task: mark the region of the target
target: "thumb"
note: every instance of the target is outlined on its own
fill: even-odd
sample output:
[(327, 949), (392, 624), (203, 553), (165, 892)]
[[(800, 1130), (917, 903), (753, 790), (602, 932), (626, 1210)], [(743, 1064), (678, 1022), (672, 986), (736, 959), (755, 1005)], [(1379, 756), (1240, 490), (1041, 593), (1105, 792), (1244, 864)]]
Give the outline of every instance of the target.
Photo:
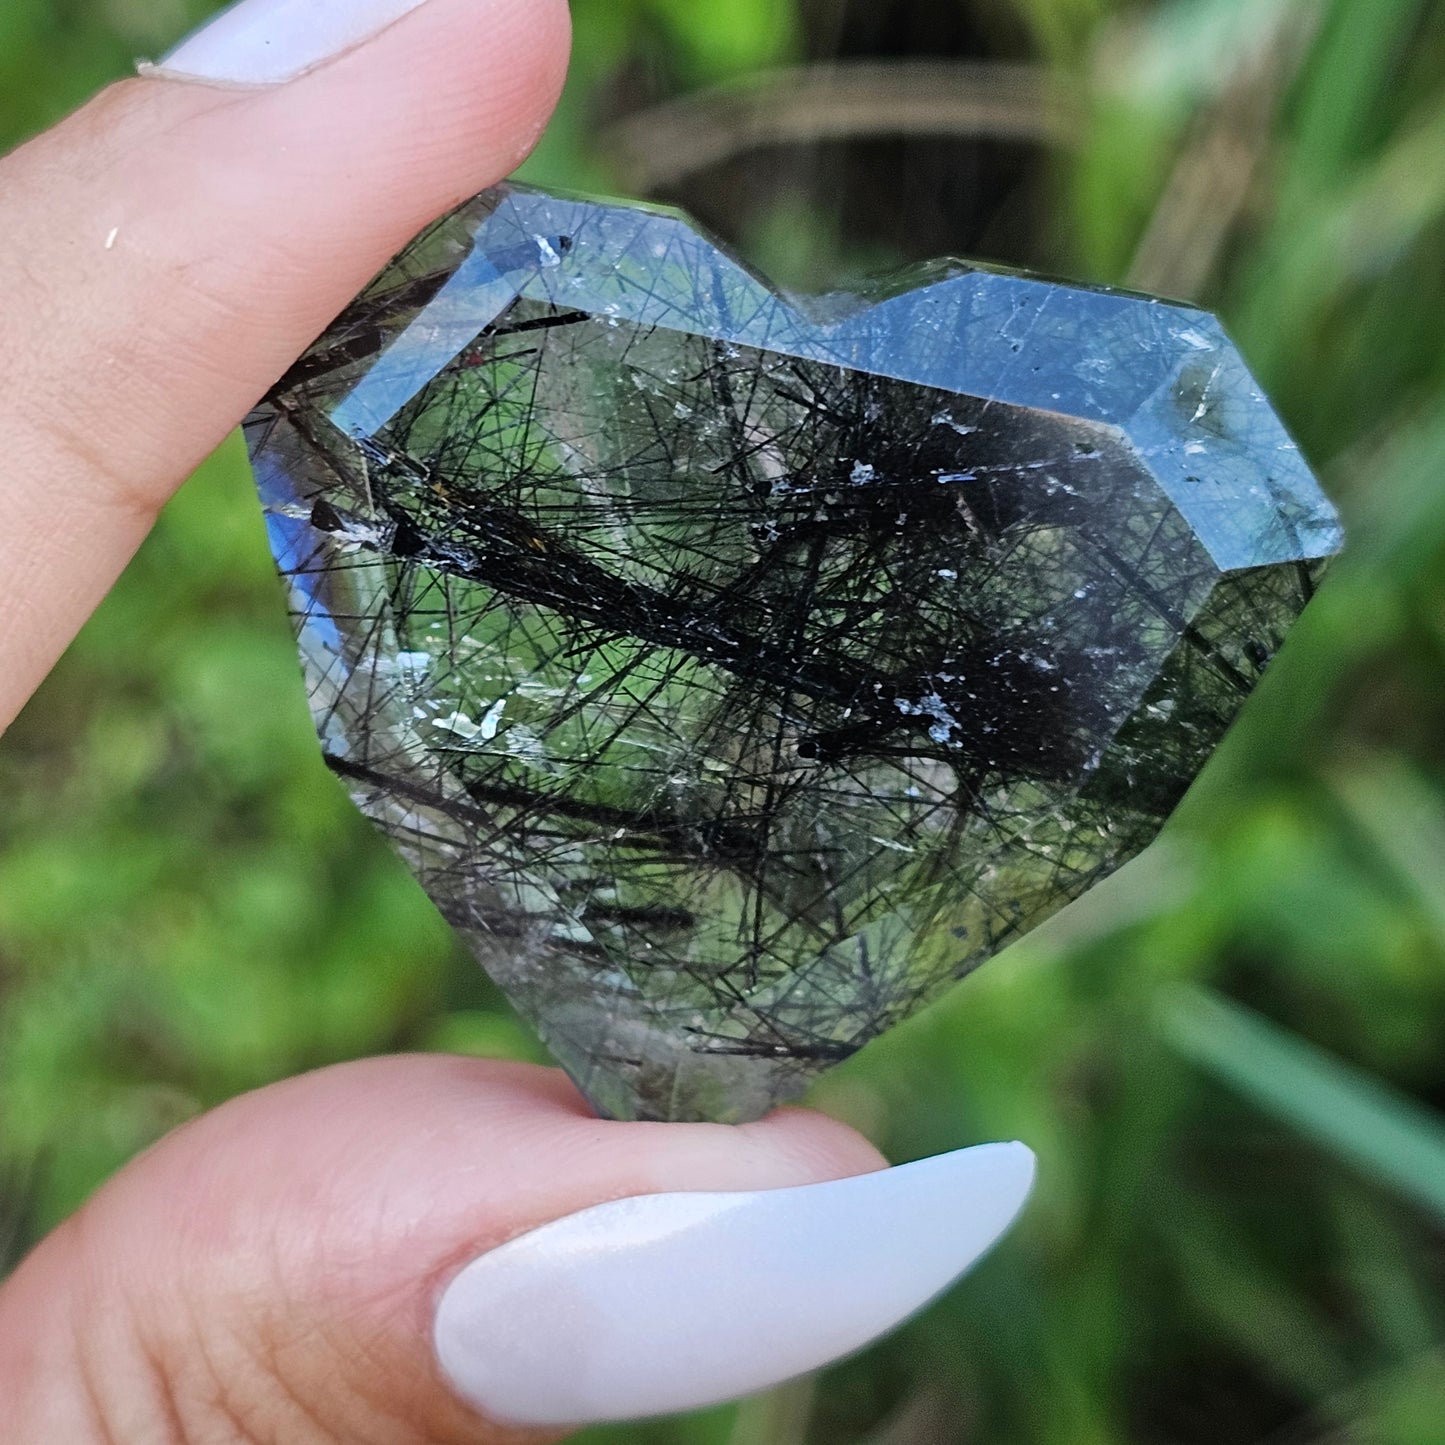
[(580, 1423), (684, 1410), (761, 1389), (864, 1345), (941, 1290), (995, 1240), (1019, 1208), (1031, 1180), (1032, 1158), (1021, 1146), (988, 1146), (876, 1174), (882, 1160), (857, 1134), (814, 1113), (788, 1110), (749, 1127), (600, 1122), (560, 1074), (532, 1067), (432, 1057), (373, 1060), (300, 1078), (236, 1101), (175, 1134), (116, 1178), (69, 1227), (48, 1239), (0, 1294), (0, 1403), (6, 1441), (174, 1440), (180, 1443), (351, 1440), (377, 1445), (476, 1445)]
[(389, 257), (430, 219), (512, 169), (535, 143), (555, 100), (565, 68), (568, 22), (565, 0), (246, 0), (176, 54), (174, 66), (114, 87), (56, 128), (0, 162), (0, 437), (7, 463), (0, 485), (0, 730), (4, 727), (127, 562), (164, 500)]

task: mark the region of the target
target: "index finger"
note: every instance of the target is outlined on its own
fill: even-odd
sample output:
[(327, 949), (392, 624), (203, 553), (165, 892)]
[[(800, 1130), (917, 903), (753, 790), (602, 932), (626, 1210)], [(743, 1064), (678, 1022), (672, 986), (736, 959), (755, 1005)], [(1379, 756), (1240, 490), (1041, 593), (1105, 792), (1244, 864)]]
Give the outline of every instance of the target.
[(122, 570), (171, 493), (243, 417), (248, 408), (400, 246), (438, 213), (511, 170), (534, 144), (555, 101), (567, 61), (566, 0), (428, 0), (377, 38), (293, 81), (266, 87), (225, 87), (160, 76), (122, 83), (0, 164), (0, 447), (6, 459), (0, 492), (0, 731), (11, 720)]

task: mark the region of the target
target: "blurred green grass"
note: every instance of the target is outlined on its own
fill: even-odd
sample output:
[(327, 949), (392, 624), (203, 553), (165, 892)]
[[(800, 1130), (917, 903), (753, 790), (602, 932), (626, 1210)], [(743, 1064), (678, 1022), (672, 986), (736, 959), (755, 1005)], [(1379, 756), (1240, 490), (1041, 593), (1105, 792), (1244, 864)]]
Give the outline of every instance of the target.
[[(1004, 136), (944, 144), (868, 136), (744, 152), (666, 191), (729, 225), (732, 241), (784, 279), (823, 281), (946, 243), (1098, 280), (1179, 285), (1220, 310), (1350, 518), (1353, 546), (1161, 848), (823, 1084), (818, 1102), (860, 1124), (897, 1159), (997, 1136), (1027, 1138), (1044, 1160), (1039, 1197), (1022, 1227), (975, 1276), (897, 1338), (809, 1383), (733, 1410), (586, 1437), (676, 1445), (987, 1441), (1035, 1445), (1352, 1441), (1423, 1445), (1445, 1442), (1445, 326), (1445, 7), (1433, 0), (873, 0), (575, 0), (580, 36), (572, 87), (530, 174), (583, 189), (615, 184), (609, 124), (680, 97), (829, 56), (1027, 60), (1080, 110), (1074, 149), (1044, 158)], [(536, 1048), (320, 768), (242, 454), (233, 444), (205, 467), (0, 750), (0, 1248), (15, 1254), (164, 1129), (228, 1096), (297, 1070), (381, 1049), (447, 1048), (529, 1056)], [(0, 14), (0, 145), (18, 141), (201, 17), (206, 0), (9, 0)], [(918, 197), (873, 230), (818, 197), (842, 188), (884, 213), (895, 170)]]

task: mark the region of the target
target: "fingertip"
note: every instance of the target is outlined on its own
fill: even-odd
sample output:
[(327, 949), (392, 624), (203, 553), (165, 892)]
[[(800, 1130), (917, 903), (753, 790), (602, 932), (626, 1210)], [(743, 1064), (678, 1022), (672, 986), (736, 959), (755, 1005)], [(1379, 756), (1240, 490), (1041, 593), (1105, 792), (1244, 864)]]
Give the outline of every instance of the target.
[(564, 0), (428, 0), (373, 41), (291, 82), (247, 95), (243, 118), (225, 116), (201, 142), (239, 203), (249, 210), (253, 250), (284, 275), (276, 259), (286, 259), (297, 282), (315, 283), (317, 268), (326, 268), (319, 315), (325, 320), (405, 242), (443, 212), (511, 172), (537, 145), (561, 93), (570, 53), (570, 15)]
[(885, 1160), (860, 1133), (811, 1109), (785, 1109), (754, 1123), (739, 1125), (699, 1124), (601, 1124), (586, 1146), (611, 1158), (610, 1173), (623, 1172), (631, 1184), (621, 1193), (722, 1192), (770, 1190), (830, 1181), (887, 1168)]
[(763, 1120), (742, 1128), (768, 1139), (771, 1146), (792, 1162), (812, 1180), (843, 1178), (887, 1168), (889, 1163), (875, 1145), (854, 1127), (817, 1110), (803, 1107), (788, 1107), (776, 1111)]

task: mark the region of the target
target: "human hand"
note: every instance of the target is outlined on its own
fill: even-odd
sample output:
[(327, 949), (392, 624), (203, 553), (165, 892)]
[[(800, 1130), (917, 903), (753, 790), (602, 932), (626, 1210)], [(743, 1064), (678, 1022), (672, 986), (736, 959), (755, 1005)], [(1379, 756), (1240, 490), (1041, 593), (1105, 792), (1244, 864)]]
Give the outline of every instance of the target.
[[(243, 1097), (175, 1133), (120, 1174), (0, 1287), (0, 1438), (10, 1445), (485, 1442), (550, 1434), (569, 1423), (682, 1410), (766, 1387), (864, 1345), (947, 1285), (1003, 1231), (1027, 1195), (1033, 1163), (1021, 1146), (995, 1146), (889, 1171), (863, 1138), (817, 1114), (789, 1110), (747, 1127), (603, 1123), (555, 1071), (447, 1058), (399, 1058), (343, 1066)], [(567, 11), (559, 0), (248, 0), (150, 76), (114, 87), (69, 121), (0, 162), (0, 432), (8, 465), (0, 480), (0, 728), (9, 722), (123, 567), (171, 492), (386, 260), (429, 219), (512, 169), (538, 137), (565, 70)]]

